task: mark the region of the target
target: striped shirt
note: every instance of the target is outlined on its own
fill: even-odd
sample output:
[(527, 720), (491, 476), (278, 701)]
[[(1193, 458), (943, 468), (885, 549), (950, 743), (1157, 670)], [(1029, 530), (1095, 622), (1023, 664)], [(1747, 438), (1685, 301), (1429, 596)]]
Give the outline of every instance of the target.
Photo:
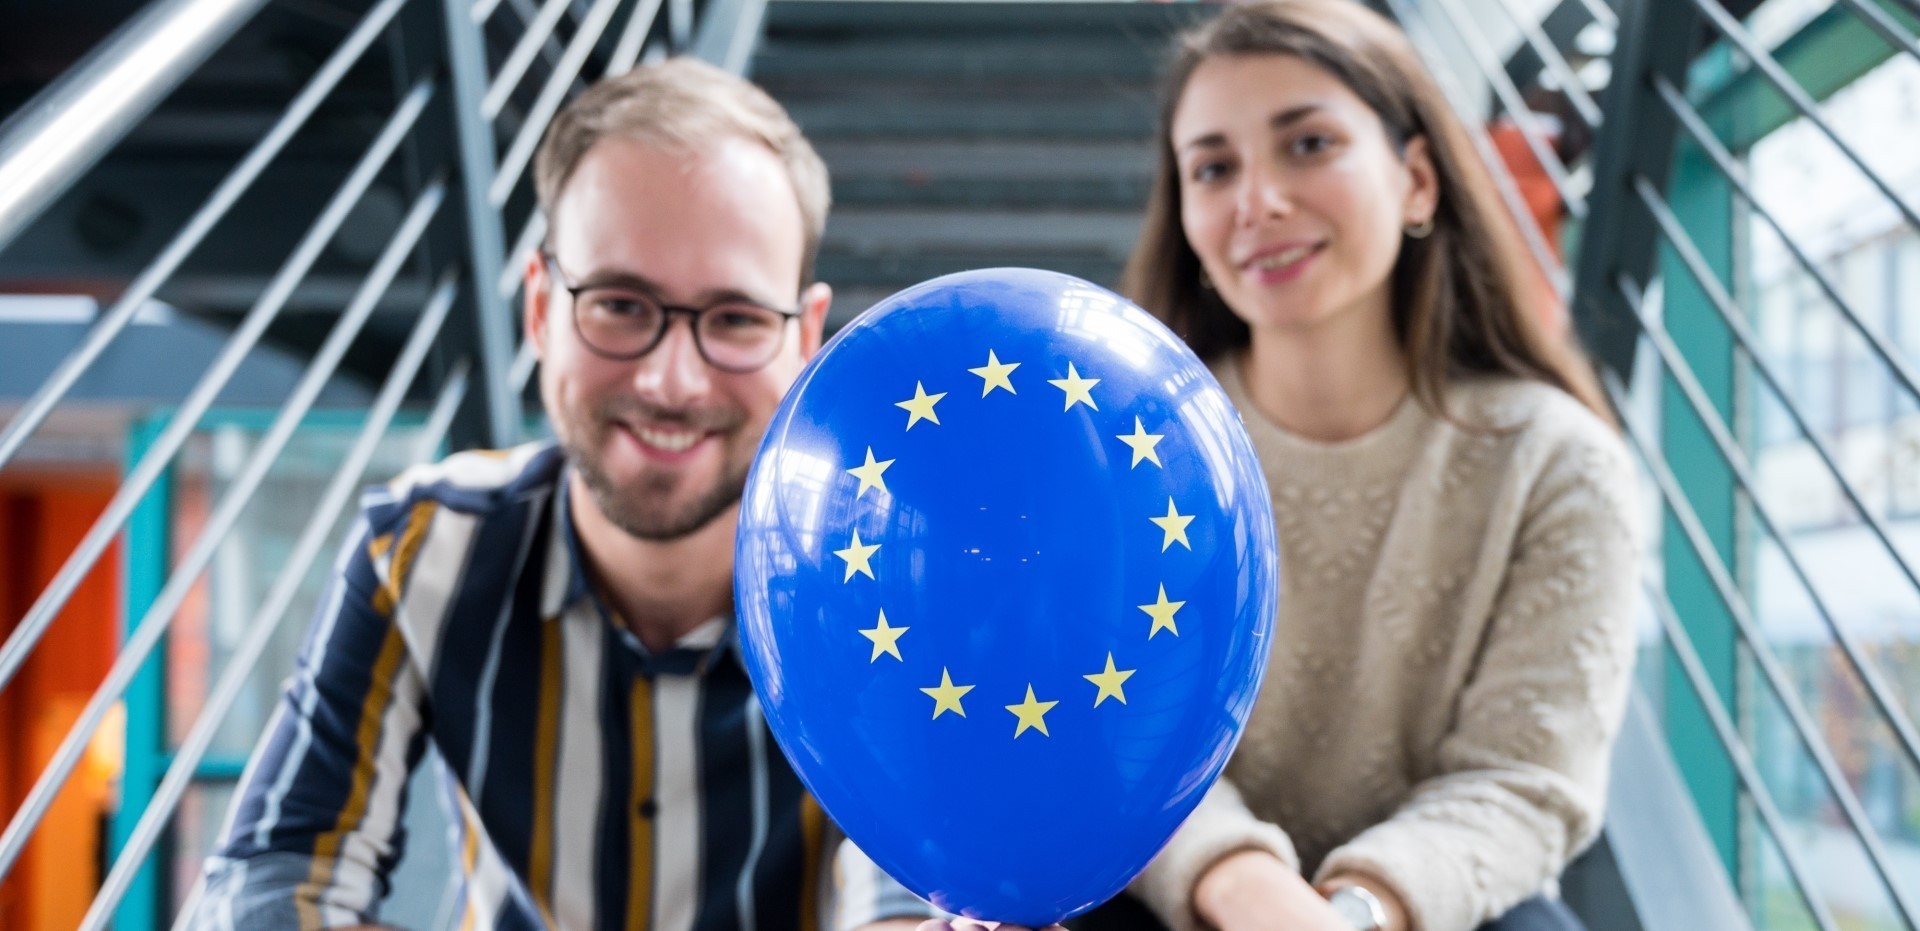
[(401, 853), (408, 778), (430, 744), (438, 752), (465, 909), (461, 929), (814, 929), (931, 912), (840, 839), (770, 739), (727, 620), (716, 619), (656, 655), (611, 616), (586, 580), (567, 506), (565, 457), (552, 445), (534, 444), (499, 453), (467, 453), (410, 472), (368, 495), (274, 718), (248, 766), (197, 913), (195, 928), (306, 928), (371, 923)]

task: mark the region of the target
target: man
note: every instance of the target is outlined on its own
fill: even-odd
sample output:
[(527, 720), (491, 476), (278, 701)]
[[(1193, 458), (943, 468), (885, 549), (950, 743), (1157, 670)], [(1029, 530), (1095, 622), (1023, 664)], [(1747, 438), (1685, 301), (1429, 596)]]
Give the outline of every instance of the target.
[(552, 235), (525, 269), (524, 333), (541, 357), (541, 394), (558, 443), (453, 457), (371, 493), (274, 722), (249, 766), (197, 920), (209, 928), (350, 927), (370, 923), (400, 853), (406, 779), (430, 742), (443, 758), (466, 911), (461, 928), (817, 928), (838, 898), (838, 927), (929, 912), (850, 849), (832, 871), (833, 832), (770, 740), (732, 638), (732, 549), (739, 499), (758, 440), (784, 392), (820, 344), (831, 290), (810, 278), (828, 204), (826, 169), (779, 105), (745, 81), (686, 59), (634, 71), (591, 88), (557, 117), (536, 159), (536, 182)]

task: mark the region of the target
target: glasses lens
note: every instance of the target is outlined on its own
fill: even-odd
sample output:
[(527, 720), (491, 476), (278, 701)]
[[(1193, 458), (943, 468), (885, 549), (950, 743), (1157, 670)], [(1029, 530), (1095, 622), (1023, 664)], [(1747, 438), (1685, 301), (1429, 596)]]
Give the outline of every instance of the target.
[(698, 334), (702, 346), (713, 363), (724, 368), (749, 369), (765, 364), (778, 350), (784, 330), (785, 317), (780, 313), (751, 304), (719, 304), (706, 309), (699, 317)]
[(656, 302), (639, 293), (607, 289), (591, 289), (581, 292), (575, 305), (576, 318), (581, 336), (591, 347), (603, 353), (616, 356), (635, 356), (648, 349), (661, 329), (662, 309)]

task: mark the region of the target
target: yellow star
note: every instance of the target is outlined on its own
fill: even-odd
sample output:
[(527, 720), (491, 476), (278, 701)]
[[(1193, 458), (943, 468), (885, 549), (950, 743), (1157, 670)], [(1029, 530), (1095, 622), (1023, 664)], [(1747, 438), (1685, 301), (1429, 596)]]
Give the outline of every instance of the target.
[(934, 405), (946, 396), (946, 392), (930, 395), (926, 394), (921, 383), (917, 381), (915, 397), (909, 400), (895, 403), (895, 405), (908, 411), (911, 415), (906, 428), (910, 430), (915, 424), (924, 419), (936, 424), (940, 423), (934, 411)]
[(919, 689), (936, 701), (932, 719), (937, 719), (944, 711), (951, 711), (962, 717), (966, 716), (961, 704), (961, 697), (971, 691), (975, 686), (956, 686), (952, 683), (947, 669), (943, 667), (940, 686)]
[(858, 632), (873, 642), (873, 648), (870, 663), (876, 661), (883, 654), (891, 654), (898, 660), (903, 660), (897, 646), (899, 637), (911, 628), (905, 627), (890, 627), (882, 610), (878, 619), (878, 627), (871, 629), (863, 629)]
[(1121, 685), (1138, 670), (1116, 670), (1112, 654), (1108, 652), (1105, 670), (1101, 673), (1084, 675), (1083, 677), (1097, 686), (1099, 690), (1095, 702), (1096, 708), (1109, 697), (1117, 699), (1123, 704), (1127, 703)]
[(1140, 417), (1136, 417), (1136, 429), (1132, 435), (1119, 435), (1118, 438), (1132, 449), (1132, 458), (1131, 467), (1137, 467), (1141, 461), (1146, 460), (1164, 468), (1156, 453), (1155, 448), (1163, 436), (1145, 433)]
[(880, 548), (879, 544), (862, 545), (856, 529), (853, 533), (849, 548), (834, 551), (834, 554), (847, 562), (846, 572), (842, 582), (850, 581), (856, 572), (863, 573), (870, 579), (874, 577), (870, 564), (870, 558)]
[(1025, 700), (1019, 704), (1003, 706), (1018, 717), (1018, 724), (1015, 735), (1016, 739), (1028, 729), (1036, 729), (1045, 736), (1050, 736), (1043, 716), (1056, 705), (1058, 701), (1036, 702), (1031, 684), (1027, 688)]
[(1181, 516), (1175, 508), (1174, 502), (1170, 496), (1168, 512), (1164, 517), (1150, 517), (1151, 521), (1164, 530), (1163, 553), (1176, 541), (1180, 543), (1191, 551), (1191, 546), (1186, 533), (1187, 525), (1195, 518), (1191, 515)]
[(1149, 634), (1149, 640), (1162, 629), (1168, 630), (1178, 637), (1178, 632), (1175, 622), (1175, 613), (1184, 606), (1185, 601), (1168, 601), (1163, 584), (1159, 588), (1157, 603), (1137, 607), (1148, 614), (1154, 619)]
[(994, 351), (990, 350), (988, 364), (982, 367), (968, 369), (969, 372), (983, 378), (984, 383), (981, 397), (984, 397), (997, 387), (1002, 388), (1013, 394), (1017, 394), (1008, 377), (1021, 363), (1004, 364), (999, 361)]
[(856, 495), (856, 499), (864, 495), (864, 492), (870, 488), (877, 488), (883, 493), (889, 493), (882, 478), (884, 471), (896, 460), (892, 459), (876, 462), (871, 447), (867, 447), (864, 465), (845, 470), (860, 479), (860, 485)]
[(1049, 383), (1063, 390), (1066, 396), (1066, 401), (1063, 410), (1070, 410), (1076, 401), (1083, 402), (1092, 409), (1099, 410), (1090, 395), (1090, 389), (1099, 383), (1100, 379), (1083, 379), (1077, 372), (1074, 365), (1070, 361), (1068, 369), (1068, 377), (1064, 379), (1050, 379)]

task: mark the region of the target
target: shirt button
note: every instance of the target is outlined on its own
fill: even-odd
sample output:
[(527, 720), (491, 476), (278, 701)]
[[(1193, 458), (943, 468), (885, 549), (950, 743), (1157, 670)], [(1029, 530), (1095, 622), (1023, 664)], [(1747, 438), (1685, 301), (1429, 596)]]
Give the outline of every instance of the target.
[(658, 811), (657, 801), (650, 797), (640, 802), (638, 806), (638, 813), (640, 817), (650, 820), (654, 818)]

